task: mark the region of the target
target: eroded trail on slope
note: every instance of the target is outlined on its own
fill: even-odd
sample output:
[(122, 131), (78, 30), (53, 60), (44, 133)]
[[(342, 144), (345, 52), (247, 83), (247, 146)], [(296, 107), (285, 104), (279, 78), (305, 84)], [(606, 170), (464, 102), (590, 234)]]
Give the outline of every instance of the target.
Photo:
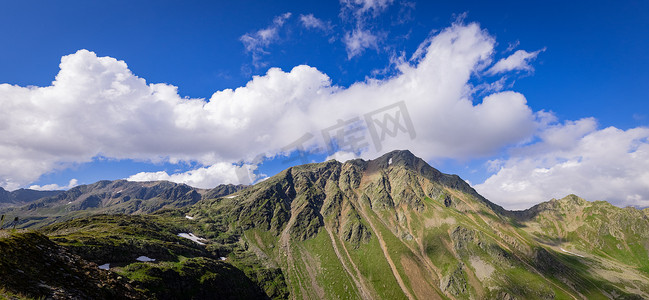
[[(290, 230), (296, 222), (297, 209), (291, 204), (291, 216), (288, 221), (281, 233), (280, 237), (281, 253), (283, 252), (284, 256), (286, 259), (286, 279), (289, 287), (293, 287), (291, 292), (293, 300), (295, 297), (295, 290), (299, 288), (303, 297), (303, 299), (308, 300), (308, 296), (300, 280), (301, 275), (295, 274), (292, 272), (299, 273), (298, 269), (293, 267), (295, 263), (291, 247), (291, 243)], [(293, 282), (293, 276), (297, 282), (297, 288), (296, 286), (296, 282)]]
[[(327, 225), (324, 226), (330, 238), (335, 254), (346, 272), (353, 281), (361, 295), (360, 296), (364, 299), (373, 299), (372, 294), (364, 281), (362, 276), (360, 272), (353, 262), (350, 257), (349, 259), (356, 274), (357, 279), (350, 269), (342, 255), (341, 255), (336, 242), (335, 236)], [(349, 256), (348, 252), (347, 254), (348, 258)], [(344, 242), (342, 246), (344, 247)]]
[[(417, 259), (419, 264), (424, 267), (424, 271), (428, 272), (429, 277), (432, 281), (430, 288), (436, 292), (432, 293), (426, 293), (427, 297), (424, 299), (429, 299), (430, 295), (436, 295), (437, 297), (433, 299), (441, 299), (439, 295), (443, 295), (445, 293), (438, 289), (439, 281), (439, 277), (442, 271), (434, 265), (430, 259), (425, 255), (425, 251), (423, 249), (423, 243), (415, 237), (415, 241), (419, 248), (410, 244), (400, 241), (402, 245), (409, 249), (411, 254)], [(390, 224), (383, 220), (379, 219), (380, 224), (389, 230)], [(412, 267), (408, 268), (414, 272), (418, 272), (421, 270), (416, 270)], [(416, 288), (420, 291), (428, 290), (427, 289), (419, 287)], [(455, 298), (451, 295), (445, 295), (451, 299)], [(411, 233), (413, 232), (409, 224), (409, 229)], [(417, 264), (413, 264), (410, 266), (418, 266)], [(430, 282), (424, 281), (427, 285)], [(406, 275), (410, 277), (410, 272)], [(415, 289), (414, 285), (412, 289)], [(404, 261), (402, 258), (402, 263)]]
[(362, 216), (368, 223), (374, 234), (376, 234), (379, 244), (386, 259), (396, 280), (404, 294), (411, 300), (415, 299), (408, 289), (400, 275), (392, 259), (389, 254), (386, 244), (380, 232), (369, 217), (364, 206), (362, 206), (358, 211)]

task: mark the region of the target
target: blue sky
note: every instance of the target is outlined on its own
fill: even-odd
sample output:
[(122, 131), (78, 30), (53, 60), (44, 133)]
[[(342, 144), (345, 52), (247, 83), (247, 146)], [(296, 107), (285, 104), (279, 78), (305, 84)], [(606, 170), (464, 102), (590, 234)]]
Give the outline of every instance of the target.
[[(177, 98), (211, 100), (215, 92), (246, 86), (256, 76), (269, 79), (268, 85), (278, 85), (291, 93), (290, 76), (268, 74), (270, 68), (317, 81), (313, 87), (321, 87), (322, 75), (329, 81), (322, 89), (343, 100), (372, 94), (372, 80), (387, 87), (390, 80), (408, 73), (399, 66), (417, 67), (421, 62), (410, 58), (425, 41), (438, 39), (439, 47), (445, 46), (439, 37), (478, 26), (476, 45), (488, 47), (480, 61), (469, 66), (470, 77), (457, 76), (458, 83), (476, 90), (457, 97), (468, 97), (475, 108), (489, 95), (525, 98), (524, 108), (498, 111), (512, 121), (502, 125), (533, 126), (525, 132), (495, 128), (487, 132), (446, 130), (466, 140), (418, 128), (417, 140), (401, 139), (389, 146), (411, 149), (444, 172), (460, 174), (492, 200), (507, 207), (520, 208), (574, 191), (590, 200), (603, 199), (621, 205), (649, 205), (649, 175), (640, 168), (647, 165), (647, 140), (649, 84), (649, 3), (645, 1), (545, 2), (426, 1), (352, 0), (347, 1), (285, 1), (281, 2), (225, 1), (155, 1), (3, 1), (0, 22), (4, 34), (0, 54), (0, 82), (12, 85), (0, 91), (0, 108), (8, 115), (36, 121), (54, 110), (52, 120), (21, 125), (14, 121), (0, 129), (6, 143), (0, 145), (0, 161), (13, 165), (0, 175), (4, 188), (58, 186), (89, 183), (102, 179), (127, 178), (143, 171), (139, 179), (169, 179), (204, 185), (235, 181), (238, 177), (213, 172), (231, 173), (231, 163), (255, 165), (254, 155), (264, 152), (272, 156), (303, 133), (318, 134), (321, 129), (336, 122), (336, 117), (291, 114), (266, 116), (254, 111), (247, 117), (288, 124), (264, 135), (275, 143), (265, 143), (258, 126), (232, 132), (247, 140), (238, 148), (209, 141), (202, 150), (165, 144), (164, 124), (149, 127), (116, 120), (113, 114), (101, 119), (101, 109), (84, 102), (106, 90), (105, 83), (77, 93), (77, 88), (39, 98), (49, 90), (38, 92), (29, 86), (47, 88), (62, 70), (61, 57), (76, 55), (68, 67), (71, 82), (98, 74), (79, 73), (78, 64), (88, 65), (102, 57), (110, 57), (129, 65), (123, 71), (113, 61), (100, 63), (110, 72), (130, 72), (148, 83), (158, 83), (177, 88)], [(201, 139), (222, 139), (203, 131), (227, 129), (198, 122), (189, 135), (185, 127), (174, 143), (200, 143)], [(493, 65), (520, 50), (531, 56), (508, 69), (490, 72)], [(301, 160), (286, 163), (283, 157), (261, 163), (258, 173), (270, 175)], [(154, 124), (168, 115), (148, 114), (140, 107), (124, 115)], [(624, 158), (617, 161), (605, 153), (591, 152), (593, 143), (604, 148), (614, 142)], [(45, 142), (32, 131), (52, 125), (61, 138)], [(359, 103), (338, 117), (348, 119), (371, 111)], [(166, 176), (218, 165), (198, 180), (191, 176)], [(84, 105), (45, 108), (52, 97), (65, 104), (70, 98)], [(142, 100), (122, 94), (119, 107), (109, 103), (105, 108), (124, 107)], [(303, 109), (310, 99), (296, 97), (298, 102), (275, 109)], [(226, 104), (244, 100), (225, 100), (214, 111), (235, 111)], [(134, 126), (120, 134), (107, 131), (111, 126)], [(356, 154), (368, 159), (382, 152), (357, 150)], [(24, 97), (35, 99), (31, 105), (41, 106), (42, 112), (30, 106), (21, 107)], [(191, 122), (191, 109), (173, 123)], [(320, 153), (308, 156), (309, 161), (323, 161), (328, 155)], [(75, 132), (84, 126), (102, 134)], [(88, 115), (87, 123), (70, 120), (81, 115)], [(314, 67), (317, 71), (292, 69), (301, 65)], [(133, 140), (120, 148), (113, 144), (121, 140)], [(583, 172), (597, 173), (590, 178), (582, 178)], [(499, 81), (500, 88), (484, 88)], [(447, 82), (432, 76), (430, 82)], [(86, 48), (92, 55), (76, 52)], [(576, 171), (566, 171), (574, 162)], [(303, 122), (318, 117), (311, 125)], [(434, 55), (429, 47), (425, 57)], [(428, 101), (438, 101), (435, 94)]]

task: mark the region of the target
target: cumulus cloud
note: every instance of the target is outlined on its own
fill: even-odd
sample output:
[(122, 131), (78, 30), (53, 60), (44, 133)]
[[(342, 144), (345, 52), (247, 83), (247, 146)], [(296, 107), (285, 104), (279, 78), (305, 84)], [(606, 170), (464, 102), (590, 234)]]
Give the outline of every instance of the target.
[(262, 67), (266, 65), (266, 63), (262, 62), (262, 56), (269, 53), (265, 50), (269, 45), (279, 39), (279, 30), (284, 24), (292, 15), (290, 12), (274, 17), (272, 24), (265, 28), (252, 33), (247, 33), (240, 37), (240, 40), (244, 45), (247, 52), (251, 53), (253, 60), (253, 64), (257, 67)]
[(356, 154), (356, 153), (344, 151), (339, 151), (329, 156), (324, 160), (327, 161), (333, 159), (338, 161), (341, 162), (346, 162), (346, 161), (355, 159), (360, 157)]
[(612, 127), (598, 130), (594, 119), (589, 118), (550, 127), (540, 135), (541, 141), (530, 146), (517, 149), (508, 160), (498, 162), (499, 170), (483, 183), (475, 186), (479, 193), (509, 209), (524, 209), (553, 198), (561, 198), (569, 194), (576, 194), (588, 200), (604, 200), (619, 206), (636, 205), (649, 207), (649, 128), (636, 128), (623, 130)]
[(67, 190), (74, 187), (78, 185), (78, 180), (76, 179), (71, 179), (68, 184), (68, 185), (64, 186), (60, 186), (57, 184), (37, 185), (33, 185), (29, 186), (29, 189), (36, 190), (46, 191), (55, 190)]
[[(173, 180), (191, 180), (199, 184), (208, 180), (191, 179), (201, 175), (211, 176), (208, 170), (226, 170), (222, 165), (213, 169), (209, 166), (221, 163), (251, 162), (260, 154), (271, 156), (302, 147), (306, 149), (325, 148), (324, 130), (343, 122), (357, 122), (364, 131), (356, 132), (364, 145), (362, 156), (373, 157), (388, 150), (408, 148), (424, 158), (462, 158), (488, 156), (499, 152), (503, 147), (527, 140), (538, 128), (540, 115), (531, 111), (523, 95), (512, 91), (492, 93), (482, 99), (474, 99), (470, 79), (493, 55), (494, 39), (476, 24), (461, 24), (457, 23), (433, 36), (416, 61), (403, 62), (397, 67), (400, 73), (387, 79), (359, 82), (346, 88), (333, 85), (327, 75), (310, 66), (300, 65), (289, 71), (272, 68), (263, 76), (254, 76), (245, 86), (215, 92), (209, 100), (184, 98), (178, 94), (177, 87), (162, 83), (149, 83), (132, 73), (125, 62), (109, 57), (99, 57), (93, 52), (82, 50), (62, 58), (58, 75), (51, 85), (43, 87), (24, 87), (6, 84), (0, 84), (0, 156), (0, 185), (9, 189), (24, 186), (38, 179), (40, 175), (78, 163), (88, 162), (99, 156), (110, 158), (163, 162), (193, 161), (205, 167), (205, 171), (188, 174), (166, 174)], [(374, 121), (367, 123), (368, 114), (374, 113), (401, 102), (408, 110), (391, 117), (403, 122), (407, 118), (413, 129), (411, 134), (398, 130), (375, 140), (369, 130)], [(224, 176), (210, 183), (235, 179), (231, 176)], [(376, 115), (378, 121), (388, 121), (384, 115)], [(331, 131), (336, 139), (342, 128)]]
[(258, 175), (254, 173), (258, 166), (246, 164), (239, 166), (228, 163), (217, 163), (208, 167), (204, 167), (185, 172), (172, 174), (171, 175), (164, 171), (154, 172), (142, 172), (131, 176), (126, 179), (130, 181), (153, 181), (164, 180), (179, 183), (183, 183), (195, 187), (208, 189), (223, 183), (235, 183), (250, 184), (266, 176)]
[(536, 58), (540, 52), (544, 51), (546, 49), (542, 49), (532, 52), (528, 52), (524, 50), (519, 50), (507, 57), (500, 60), (490, 68), (487, 72), (489, 74), (498, 74), (507, 72), (515, 70), (532, 71), (533, 67), (529, 63)]

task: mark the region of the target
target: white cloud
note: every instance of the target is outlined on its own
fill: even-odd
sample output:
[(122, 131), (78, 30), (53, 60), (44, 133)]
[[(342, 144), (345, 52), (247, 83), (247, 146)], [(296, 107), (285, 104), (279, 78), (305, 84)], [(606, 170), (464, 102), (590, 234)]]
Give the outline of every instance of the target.
[(55, 190), (67, 190), (74, 187), (78, 185), (78, 180), (76, 179), (71, 179), (68, 184), (68, 185), (64, 186), (60, 186), (57, 184), (50, 184), (39, 186), (41, 185), (33, 185), (29, 186), (29, 189), (36, 190), (44, 191)]
[(346, 46), (348, 57), (350, 59), (363, 53), (365, 49), (372, 48), (377, 48), (378, 44), (378, 40), (377, 36), (367, 30), (357, 29), (351, 32), (347, 32), (344, 37), (343, 40)]
[(543, 49), (532, 52), (528, 52), (524, 50), (519, 50), (512, 54), (506, 58), (502, 59), (492, 66), (487, 72), (487, 74), (498, 74), (516, 70), (532, 71), (533, 67), (530, 65), (530, 61), (534, 60), (540, 52), (544, 51), (546, 49)]
[(395, 0), (340, 0), (341, 6), (343, 11), (348, 10), (353, 14), (358, 17), (365, 14), (371, 14), (375, 16), (383, 11), (392, 4)]
[[(416, 133), (416, 138), (402, 132), (381, 142), (382, 150), (376, 149), (367, 131), (361, 136), (369, 146), (363, 157), (371, 157), (392, 149), (408, 148), (424, 158), (471, 158), (496, 154), (505, 146), (524, 142), (537, 130), (539, 113), (533, 114), (523, 95), (513, 92), (492, 93), (483, 99), (472, 99), (473, 90), (469, 81), (479, 67), (491, 59), (495, 40), (476, 24), (455, 24), (433, 37), (417, 62), (403, 62), (398, 67), (400, 73), (387, 79), (359, 82), (347, 88), (333, 86), (329, 77), (313, 67), (300, 65), (287, 72), (272, 67), (264, 76), (254, 76), (245, 86), (215, 92), (209, 100), (184, 98), (177, 94), (177, 87), (162, 83), (151, 84), (131, 73), (125, 62), (109, 57), (98, 57), (93, 52), (82, 50), (62, 58), (59, 73), (52, 85), (43, 87), (23, 87), (6, 84), (0, 84), (0, 137), (0, 186), (11, 189), (26, 185), (38, 179), (40, 175), (75, 164), (92, 161), (97, 156), (116, 159), (129, 159), (160, 162), (194, 161), (207, 167), (220, 163), (230, 164), (242, 160), (250, 162), (260, 153), (272, 156), (284, 151), (309, 132), (314, 138), (304, 141), (304, 147), (323, 146), (322, 130), (335, 125), (338, 120), (364, 119), (365, 114), (401, 101), (405, 104)], [(218, 179), (191, 179), (196, 183), (209, 182), (213, 184), (233, 177), (218, 177), (216, 173), (205, 170), (205, 177), (212, 176)], [(200, 175), (167, 175), (173, 180), (188, 180)]]
[(221, 184), (226, 184), (230, 183), (235, 184), (250, 184), (266, 176), (254, 174), (257, 166), (247, 164), (240, 166), (227, 163), (217, 163), (208, 167), (204, 167), (189, 171), (180, 173), (169, 174), (165, 171), (153, 172), (142, 172), (128, 177), (127, 180), (132, 181), (153, 181), (164, 180), (179, 183), (184, 183), (193, 187), (209, 189)]
[(351, 152), (341, 151), (339, 151), (329, 156), (324, 160), (326, 161), (334, 159), (340, 162), (344, 162), (358, 158), (360, 158), (355, 153)]
[(352, 30), (346, 31), (342, 40), (346, 47), (348, 60), (363, 53), (365, 49), (371, 48), (378, 49), (378, 44), (385, 38), (385, 33), (378, 34), (374, 32), (370, 22), (377, 17), (391, 5), (395, 1), (391, 0), (340, 0), (341, 7), (341, 11), (340, 15), (343, 20), (351, 21), (354, 25)]
[(513, 42), (511, 42), (509, 43), (507, 49), (506, 48), (505, 53), (511, 52), (512, 51), (517, 48), (520, 44), (520, 42), (521, 41), (517, 40)]
[(323, 31), (327, 31), (331, 29), (331, 25), (316, 17), (312, 14), (307, 14), (309, 15), (300, 15), (300, 20), (304, 27), (308, 29), (318, 29)]
[(263, 55), (269, 53), (265, 50), (269, 45), (279, 39), (279, 30), (284, 24), (292, 15), (289, 11), (279, 16), (275, 17), (271, 25), (266, 28), (257, 31), (253, 33), (247, 33), (240, 37), (240, 40), (244, 45), (247, 52), (251, 53), (253, 60), (253, 64), (257, 67), (262, 67), (266, 65), (265, 63), (261, 61)]
[(555, 198), (561, 198), (569, 194), (575, 194), (590, 200), (605, 200), (619, 206), (634, 205), (649, 206), (649, 128), (635, 128), (624, 131), (613, 127), (597, 130), (594, 119), (584, 119), (559, 126), (553, 126), (542, 132), (541, 136), (542, 142), (520, 149), (504, 162), (498, 172), (481, 184), (475, 186), (479, 193), (491, 200), (509, 209), (525, 209), (535, 204)]

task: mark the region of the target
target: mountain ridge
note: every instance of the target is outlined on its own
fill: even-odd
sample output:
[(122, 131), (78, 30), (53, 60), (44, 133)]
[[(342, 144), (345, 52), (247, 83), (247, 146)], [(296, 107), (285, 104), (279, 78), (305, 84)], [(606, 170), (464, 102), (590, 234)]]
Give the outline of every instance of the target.
[(160, 181), (138, 182), (123, 180), (102, 180), (92, 184), (76, 186), (66, 191), (62, 191), (51, 196), (41, 198), (19, 206), (7, 207), (0, 209), (3, 214), (14, 215), (19, 215), (21, 228), (40, 224), (40, 226), (52, 223), (60, 218), (67, 219), (71, 217), (102, 213), (113, 213), (134, 214), (151, 213), (164, 208), (181, 207), (191, 205), (201, 200), (206, 195), (211, 197), (225, 195), (246, 187), (242, 185), (220, 185), (212, 189), (198, 189), (185, 184), (180, 184), (167, 181)]
[[(127, 215), (93, 208), (70, 212), (45, 222), (22, 223), (34, 228), (54, 222), (40, 230), (55, 242), (90, 260), (97, 261), (109, 256), (106, 248), (128, 254), (128, 259), (113, 269), (150, 295), (157, 295), (155, 289), (172, 278), (181, 278), (199, 289), (209, 289), (182, 275), (187, 272), (201, 274), (196, 268), (206, 264), (218, 269), (226, 266), (252, 280), (245, 288), (252, 293), (259, 287), (269, 298), (438, 299), (603, 299), (607, 298), (636, 299), (649, 297), (649, 219), (643, 210), (618, 208), (604, 202), (589, 202), (573, 195), (539, 204), (523, 213), (508, 211), (484, 198), (459, 177), (442, 173), (408, 151), (393, 151), (373, 160), (328, 161), (291, 167), (250, 187), (226, 186), (214, 191), (199, 193), (182, 185), (158, 183), (101, 182), (94, 191), (106, 194), (103, 200), (123, 199), (124, 195), (138, 195), (140, 202), (152, 201), (153, 210), (129, 210)], [(181, 252), (160, 251), (180, 233), (192, 233), (202, 243)], [(90, 194), (77, 195), (84, 187), (53, 201), (61, 204), (71, 199), (76, 206), (90, 198)], [(157, 261), (131, 263), (127, 261), (144, 253)], [(38, 207), (32, 211), (34, 220), (47, 209)], [(212, 263), (217, 256), (223, 258), (226, 265)], [(155, 274), (163, 271), (171, 275), (163, 278)], [(111, 213), (104, 216), (91, 216), (98, 213)], [(148, 227), (161, 229), (141, 231)], [(160, 199), (159, 195), (175, 199)]]
[(20, 189), (12, 191), (8, 191), (0, 187), (0, 207), (7, 206), (12, 206), (23, 205), (37, 200), (45, 197), (56, 196), (64, 191), (57, 190), (43, 191), (28, 189)]
[[(618, 287), (606, 284), (605, 278), (590, 278), (587, 274), (573, 271), (572, 261), (565, 259), (559, 249), (536, 242), (534, 236), (516, 226), (527, 227), (510, 218), (509, 212), (483, 198), (458, 177), (441, 173), (407, 151), (394, 151), (373, 160), (330, 161), (291, 167), (264, 181), (227, 198), (204, 200), (190, 208), (190, 212), (198, 221), (212, 221), (222, 237), (242, 240), (260, 256), (285, 271), (288, 285), (295, 297), (320, 298), (325, 295), (338, 297), (346, 293), (327, 288), (327, 284), (340, 285), (353, 292), (347, 296), (366, 298), (380, 297), (433, 298), (458, 297), (537, 297), (541, 295), (594, 295), (610, 293), (627, 294)], [(354, 255), (355, 251), (374, 252), (375, 259), (384, 260), (382, 272), (394, 275), (381, 283), (392, 287), (387, 291), (370, 284), (369, 278), (379, 276)], [(338, 274), (318, 284), (320, 275), (309, 267), (328, 255), (331, 264), (339, 264)], [(523, 288), (518, 278), (507, 271), (511, 266), (524, 272), (530, 281), (542, 284), (534, 288)], [(478, 269), (501, 270), (498, 278), (486, 279)], [(490, 282), (497, 282), (498, 289), (489, 289)], [(604, 288), (599, 288), (591, 282), (600, 282)], [(304, 262), (296, 257), (312, 257)], [(394, 256), (394, 249), (399, 249), (400, 256)], [(432, 240), (443, 243), (436, 245)]]

